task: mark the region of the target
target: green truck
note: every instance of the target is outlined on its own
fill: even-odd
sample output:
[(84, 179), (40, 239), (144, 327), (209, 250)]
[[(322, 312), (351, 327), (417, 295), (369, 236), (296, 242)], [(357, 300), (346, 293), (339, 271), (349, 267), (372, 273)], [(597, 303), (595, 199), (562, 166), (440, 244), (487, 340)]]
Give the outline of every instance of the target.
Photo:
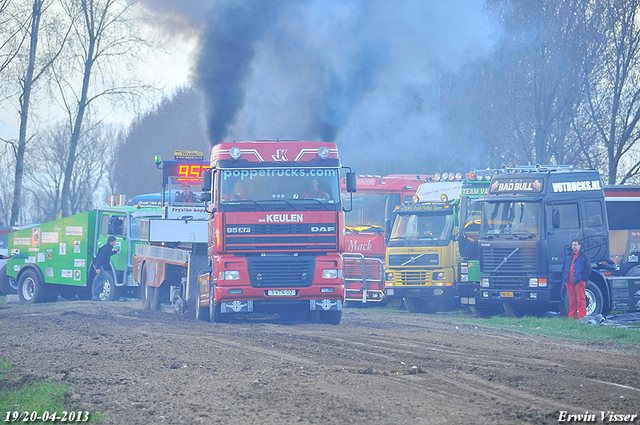
[(109, 236), (114, 236), (119, 253), (111, 257), (111, 269), (108, 273), (108, 278), (100, 295), (101, 300), (112, 301), (128, 293), (137, 293), (137, 284), (131, 275), (132, 265), (131, 260), (136, 245), (140, 243), (140, 219), (147, 217), (161, 217), (160, 207), (145, 207), (123, 206), (111, 207), (89, 211), (34, 226), (11, 233), (8, 246), (10, 257), (7, 263), (7, 276), (16, 280), (20, 302), (25, 303), (54, 302), (60, 296), (69, 299), (76, 296), (81, 299), (91, 299), (95, 270), (93, 262), (99, 248), (106, 243)]

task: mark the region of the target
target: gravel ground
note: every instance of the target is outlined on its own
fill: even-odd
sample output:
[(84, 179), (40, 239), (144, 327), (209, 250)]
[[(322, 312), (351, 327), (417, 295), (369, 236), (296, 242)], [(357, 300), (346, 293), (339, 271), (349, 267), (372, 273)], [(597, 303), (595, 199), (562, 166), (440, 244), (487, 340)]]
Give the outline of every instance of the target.
[(608, 423), (601, 416), (610, 412), (627, 415), (640, 415), (640, 347), (573, 342), (525, 335), (518, 332), (451, 323), (446, 318), (367, 309), (346, 309), (341, 326), (287, 322), (263, 319), (220, 324), (198, 322), (187, 316), (143, 311), (139, 302), (98, 303), (87, 301), (65, 301), (52, 304), (0, 306), (0, 358), (11, 361), (23, 382), (42, 379), (69, 384), (66, 402), (69, 409), (99, 412), (103, 418), (94, 423), (117, 424), (324, 424), (328, 423), (407, 424), (555, 424), (572, 414), (595, 415), (595, 423)]

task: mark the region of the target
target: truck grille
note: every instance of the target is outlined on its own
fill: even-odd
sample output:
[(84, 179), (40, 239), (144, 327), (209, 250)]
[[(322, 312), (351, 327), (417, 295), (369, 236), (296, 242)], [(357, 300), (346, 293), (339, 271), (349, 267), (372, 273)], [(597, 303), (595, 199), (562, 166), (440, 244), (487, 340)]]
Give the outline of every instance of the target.
[(432, 283), (430, 278), (431, 272), (408, 270), (395, 270), (394, 273), (396, 282), (398, 282), (402, 285), (421, 285), (430, 286)]
[(247, 256), (247, 262), (249, 275), (252, 287), (260, 288), (305, 287), (311, 286), (314, 276), (316, 257), (311, 255), (297, 256), (289, 256)]
[[(362, 278), (362, 273), (363, 269), (362, 264), (362, 260), (349, 259), (345, 258), (343, 264), (344, 274), (345, 278)], [(365, 271), (367, 279), (381, 280), (383, 275), (383, 268), (380, 261), (376, 260), (365, 260)]]
[(524, 287), (524, 283), (526, 279), (521, 276), (506, 276), (500, 275), (502, 276), (492, 276), (491, 281), (494, 287), (499, 289), (508, 288), (519, 288)]
[[(236, 224), (227, 226), (226, 235), (226, 249), (231, 252), (280, 251), (328, 251), (337, 249), (337, 235), (335, 223), (295, 223), (293, 224)], [(231, 232), (239, 228), (241, 232)]]
[[(389, 254), (389, 267), (408, 266), (439, 266), (439, 255), (436, 253), (431, 253), (422, 255), (418, 254)], [(412, 261), (410, 260), (415, 259)]]
[[(513, 253), (510, 258), (495, 271), (495, 273), (516, 273), (514, 274), (537, 270), (537, 257), (535, 248), (520, 248), (517, 252)], [(505, 248), (481, 247), (482, 273), (494, 273), (494, 271), (503, 261), (507, 257), (514, 251), (514, 247)]]

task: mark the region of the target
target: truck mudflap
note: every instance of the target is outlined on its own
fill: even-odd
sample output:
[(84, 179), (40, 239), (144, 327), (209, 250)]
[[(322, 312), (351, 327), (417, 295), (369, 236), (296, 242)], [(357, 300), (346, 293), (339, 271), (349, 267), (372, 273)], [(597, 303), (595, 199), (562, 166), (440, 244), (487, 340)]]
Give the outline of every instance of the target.
[(370, 302), (380, 302), (385, 298), (384, 283), (384, 262), (377, 258), (366, 257), (360, 253), (346, 253), (342, 255), (343, 259), (345, 294), (345, 301), (353, 301), (365, 303)]

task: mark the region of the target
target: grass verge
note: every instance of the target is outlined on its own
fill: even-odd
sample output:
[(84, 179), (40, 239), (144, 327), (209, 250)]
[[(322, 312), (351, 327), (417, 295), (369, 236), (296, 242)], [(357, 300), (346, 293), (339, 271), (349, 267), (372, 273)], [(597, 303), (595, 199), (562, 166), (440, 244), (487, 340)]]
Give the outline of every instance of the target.
[[(64, 384), (60, 385), (44, 382), (22, 382), (15, 376), (11, 362), (0, 358), (0, 421), (11, 421), (13, 412), (35, 412), (41, 416), (45, 411), (51, 414), (56, 411), (59, 417), (65, 409), (64, 406), (65, 397), (68, 387)], [(43, 424), (46, 422), (28, 421), (32, 424)]]
[[(544, 336), (554, 338), (588, 342), (606, 342), (624, 345), (640, 345), (640, 324), (635, 324), (628, 328), (590, 325), (575, 320), (562, 317), (535, 317), (511, 318), (503, 316), (495, 316), (488, 318), (478, 318), (462, 310), (448, 312), (442, 312), (430, 315), (424, 315), (425, 319), (454, 322), (460, 324), (481, 326), (521, 331), (526, 334)], [(380, 313), (389, 313), (394, 310), (386, 307), (372, 307)], [(395, 309), (395, 313), (402, 311), (408, 314), (412, 314), (402, 310)]]

